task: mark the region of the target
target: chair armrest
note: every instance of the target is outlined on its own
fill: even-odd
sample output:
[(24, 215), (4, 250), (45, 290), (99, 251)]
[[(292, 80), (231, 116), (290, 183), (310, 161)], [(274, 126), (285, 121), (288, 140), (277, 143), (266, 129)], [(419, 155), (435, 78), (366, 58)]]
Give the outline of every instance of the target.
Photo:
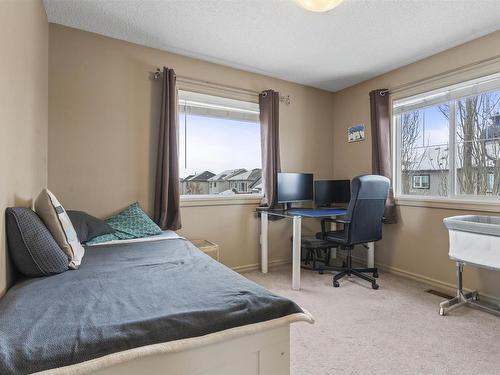
[(322, 219), (322, 223), (324, 220), (325, 224), (327, 222), (339, 223), (342, 224), (346, 224), (346, 225), (351, 223), (351, 220), (346, 219), (348, 218), (343, 218), (342, 217), (338, 218), (326, 218)]
[(325, 218), (321, 219), (321, 229), (322, 239), (325, 240), (328, 231), (326, 228), (326, 223), (332, 223), (343, 224), (345, 229), (349, 225), (351, 221), (344, 218), (345, 219), (339, 218)]

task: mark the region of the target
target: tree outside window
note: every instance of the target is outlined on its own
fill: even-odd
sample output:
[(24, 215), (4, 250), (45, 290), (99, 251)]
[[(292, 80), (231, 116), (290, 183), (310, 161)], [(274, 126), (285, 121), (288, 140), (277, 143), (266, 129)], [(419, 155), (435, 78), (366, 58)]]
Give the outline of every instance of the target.
[[(466, 83), (410, 98), (395, 101), (394, 109), (396, 126), (398, 134), (397, 151), (399, 195), (420, 195), (442, 197), (498, 197), (500, 193), (500, 74), (497, 82), (489, 78), (479, 82)], [(498, 88), (490, 89), (495, 83)], [(469, 91), (475, 94), (465, 95)], [(486, 88), (481, 92), (481, 86)]]

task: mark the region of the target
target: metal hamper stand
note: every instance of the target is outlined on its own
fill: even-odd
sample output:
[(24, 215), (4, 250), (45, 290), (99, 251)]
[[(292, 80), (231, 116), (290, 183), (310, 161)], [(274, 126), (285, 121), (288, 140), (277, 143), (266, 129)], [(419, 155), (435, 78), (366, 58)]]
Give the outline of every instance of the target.
[(440, 307), (439, 314), (442, 316), (456, 308), (462, 306), (466, 304), (470, 304), (482, 308), (482, 306), (477, 303), (478, 297), (477, 291), (472, 291), (464, 294), (462, 281), (463, 277), (463, 271), (464, 263), (456, 261), (456, 266), (457, 296), (449, 300), (444, 301), (440, 303)]

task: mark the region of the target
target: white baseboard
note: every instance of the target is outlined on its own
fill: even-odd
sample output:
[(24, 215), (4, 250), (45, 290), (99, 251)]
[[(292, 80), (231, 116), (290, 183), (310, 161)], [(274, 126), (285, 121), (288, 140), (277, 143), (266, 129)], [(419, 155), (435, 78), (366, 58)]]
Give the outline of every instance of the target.
[[(255, 263), (253, 264), (245, 265), (233, 267), (231, 267), (233, 270), (239, 273), (252, 271), (261, 269), (261, 263)], [(290, 258), (286, 258), (284, 259), (270, 260), (268, 263), (268, 267), (270, 268), (292, 263), (292, 259)]]
[[(433, 288), (444, 293), (455, 296), (456, 294), (456, 285), (452, 283), (447, 282), (433, 278), (408, 271), (403, 269), (388, 265), (384, 264), (377, 263), (374, 265), (381, 270), (395, 274), (401, 276), (405, 278), (424, 283)], [(495, 296), (479, 293), (481, 300), (493, 304), (500, 305), (500, 298)], [(362, 264), (366, 264), (366, 260), (362, 258), (357, 257), (353, 257), (353, 261)], [(465, 288), (463, 289), (468, 292), (472, 291), (471, 289)]]
[[(451, 283), (425, 276), (411, 272), (395, 267), (381, 264), (377, 264), (377, 267), (382, 270), (410, 279), (424, 283), (438, 290), (454, 296), (456, 295), (456, 284)], [(498, 297), (478, 292), (482, 300), (495, 305), (500, 305), (500, 298)], [(463, 289), (467, 292), (473, 291), (471, 289), (465, 288)]]
[[(412, 272), (392, 266), (384, 264), (377, 263), (374, 265), (381, 270), (395, 274), (402, 277), (426, 284), (431, 288), (435, 289), (444, 293), (449, 294), (454, 296), (456, 293), (456, 285), (452, 283), (447, 282)], [(259, 262), (254, 264), (232, 267), (233, 270), (240, 273), (259, 270), (261, 265)], [(280, 259), (269, 261), (269, 268), (276, 267), (292, 263), (292, 259), (290, 257), (285, 259)], [(482, 300), (489, 303), (500, 305), (500, 298), (495, 296), (479, 293)], [(353, 261), (358, 264), (366, 265), (366, 259), (358, 257), (353, 257)], [(465, 288), (463, 289), (468, 292), (472, 291), (471, 289)]]

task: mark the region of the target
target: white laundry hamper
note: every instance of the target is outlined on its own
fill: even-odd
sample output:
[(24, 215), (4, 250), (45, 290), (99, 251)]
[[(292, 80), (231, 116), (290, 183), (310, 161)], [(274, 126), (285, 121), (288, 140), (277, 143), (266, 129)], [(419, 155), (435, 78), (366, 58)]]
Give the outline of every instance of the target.
[(500, 217), (491, 216), (469, 215), (446, 217), (443, 221), (449, 232), (449, 258), (456, 261), (457, 269), (457, 296), (440, 304), (440, 314), (444, 315), (451, 310), (459, 306), (467, 304), (495, 314), (500, 315), (500, 311), (497, 307), (478, 302), (478, 295), (476, 291), (467, 293), (463, 292), (462, 277), (464, 264), (495, 270), (500, 270)]

